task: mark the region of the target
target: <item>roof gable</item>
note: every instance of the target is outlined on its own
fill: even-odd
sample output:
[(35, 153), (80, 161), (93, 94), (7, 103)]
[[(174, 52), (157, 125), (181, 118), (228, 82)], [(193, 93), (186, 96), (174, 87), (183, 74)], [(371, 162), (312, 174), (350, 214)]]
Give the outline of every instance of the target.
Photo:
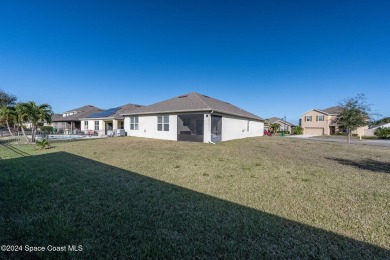
[(269, 124), (274, 124), (272, 123), (278, 122), (293, 126), (295, 126), (295, 125), (287, 121), (284, 121), (284, 119), (275, 117), (270, 118), (268, 120)]
[(94, 113), (102, 111), (104, 110), (91, 105), (87, 105), (79, 108), (70, 110), (66, 112), (64, 112), (64, 114), (68, 113), (77, 112), (77, 113), (70, 115), (66, 116), (62, 116), (56, 115), (57, 116), (52, 116), (52, 122), (63, 122), (76, 121), (80, 121), (80, 118), (82, 118), (93, 113)]

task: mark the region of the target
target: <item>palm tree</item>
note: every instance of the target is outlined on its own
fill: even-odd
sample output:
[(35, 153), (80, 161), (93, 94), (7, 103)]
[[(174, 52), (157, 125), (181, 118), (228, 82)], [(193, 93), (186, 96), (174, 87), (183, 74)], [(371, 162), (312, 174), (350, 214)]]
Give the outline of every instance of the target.
[(280, 125), (276, 123), (274, 123), (270, 125), (270, 127), (273, 131), (275, 133), (280, 129)]
[(10, 128), (9, 123), (11, 121), (15, 119), (16, 119), (16, 112), (14, 108), (14, 107), (9, 106), (5, 106), (0, 108), (0, 118), (5, 121), (6, 124), (9, 132), (11, 136), (14, 136)]
[(27, 142), (29, 142), (29, 140), (25, 133), (23, 123), (27, 121), (28, 119), (27, 107), (26, 103), (17, 103), (15, 106), (16, 117), (16, 121), (22, 132)]
[(35, 102), (31, 101), (27, 103), (25, 103), (25, 104), (27, 111), (27, 117), (30, 122), (31, 122), (32, 126), (32, 140), (34, 143), (38, 122), (41, 121), (46, 121), (47, 123), (51, 123), (51, 118), (53, 113), (52, 109), (50, 105), (46, 104), (37, 105)]

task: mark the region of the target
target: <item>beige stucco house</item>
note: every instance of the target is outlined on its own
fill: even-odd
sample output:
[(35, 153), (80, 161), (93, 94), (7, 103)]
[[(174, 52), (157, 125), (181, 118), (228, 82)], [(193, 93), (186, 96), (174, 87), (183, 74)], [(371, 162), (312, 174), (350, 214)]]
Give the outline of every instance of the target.
[(265, 130), (269, 130), (270, 126), (271, 125), (275, 123), (280, 125), (279, 131), (288, 131), (290, 134), (295, 126), (295, 125), (291, 123), (284, 120), (285, 119), (274, 117), (270, 117), (272, 118), (267, 119), (268, 123), (267, 128), (265, 125)]
[[(333, 135), (344, 131), (343, 127), (338, 125), (336, 122), (336, 119), (340, 109), (340, 107), (336, 106), (325, 109), (313, 109), (301, 115), (301, 125), (304, 131), (304, 135), (312, 135), (316, 136), (323, 135)], [(364, 134), (364, 130), (369, 128), (366, 126), (361, 127), (351, 133), (363, 136)]]

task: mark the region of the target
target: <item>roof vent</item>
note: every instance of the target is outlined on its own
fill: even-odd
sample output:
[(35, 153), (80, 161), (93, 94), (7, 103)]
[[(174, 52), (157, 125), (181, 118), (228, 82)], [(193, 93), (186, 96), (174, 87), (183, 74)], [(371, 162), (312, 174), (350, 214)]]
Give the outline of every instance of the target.
[(183, 96), (178, 96), (178, 98), (184, 98), (189, 96), (186, 95), (181, 95)]
[(135, 107), (143, 107), (140, 105), (135, 105)]
[(211, 97), (204, 95), (203, 94), (204, 97), (209, 98)]

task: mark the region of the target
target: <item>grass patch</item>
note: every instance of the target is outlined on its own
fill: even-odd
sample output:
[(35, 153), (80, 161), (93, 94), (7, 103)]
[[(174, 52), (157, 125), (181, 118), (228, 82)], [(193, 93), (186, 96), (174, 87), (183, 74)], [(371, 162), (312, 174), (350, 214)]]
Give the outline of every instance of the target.
[[(0, 252), (0, 258), (215, 258), (341, 258), (390, 258), (390, 221), (388, 216), (390, 200), (390, 150), (384, 147), (336, 145), (331, 146), (316, 142), (284, 139), (282, 144), (275, 138), (258, 138), (239, 140), (212, 145), (195, 143), (162, 141), (128, 137), (58, 143), (51, 150), (36, 150), (34, 146), (24, 145), (14, 146), (15, 149), (0, 146), (0, 244), (41, 246), (83, 245), (83, 252)], [(223, 162), (219, 158), (213, 159), (215, 154), (223, 154)]]

